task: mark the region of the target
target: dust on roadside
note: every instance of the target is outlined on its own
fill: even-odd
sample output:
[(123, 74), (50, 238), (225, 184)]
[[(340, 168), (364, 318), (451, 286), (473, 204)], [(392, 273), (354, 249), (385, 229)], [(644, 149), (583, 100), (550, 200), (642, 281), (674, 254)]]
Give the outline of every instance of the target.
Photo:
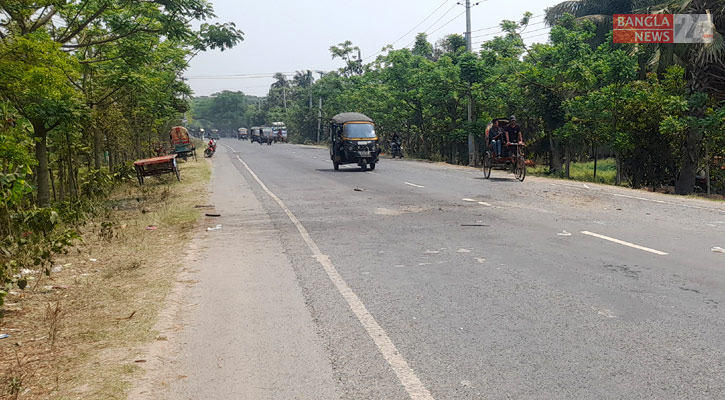
[(66, 256), (56, 258), (54, 273), (47, 277), (36, 274), (25, 291), (13, 290), (5, 299), (5, 316), (0, 322), (0, 332), (11, 336), (0, 340), (0, 398), (17, 399), (77, 398), (90, 399), (125, 399), (131, 381), (142, 372), (140, 346), (155, 340), (165, 340), (152, 330), (167, 295), (176, 282), (176, 277), (194, 229), (198, 226), (199, 217), (207, 209), (199, 206), (206, 204), (210, 167), (209, 161), (201, 159), (180, 164), (182, 182), (170, 176), (147, 180), (144, 187), (132, 182), (115, 190), (103, 215), (79, 229), (84, 240)]

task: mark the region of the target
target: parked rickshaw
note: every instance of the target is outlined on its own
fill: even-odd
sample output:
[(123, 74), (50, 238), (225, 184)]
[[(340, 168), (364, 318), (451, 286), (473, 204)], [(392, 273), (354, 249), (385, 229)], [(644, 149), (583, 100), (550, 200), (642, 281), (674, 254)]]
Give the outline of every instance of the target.
[(364, 172), (368, 167), (372, 170), (374, 170), (379, 159), (380, 150), (373, 120), (363, 114), (350, 112), (335, 115), (331, 120), (329, 125), (330, 139), (330, 154), (334, 169), (338, 170), (340, 164), (358, 164)]
[(172, 148), (172, 153), (177, 155), (177, 157), (185, 160), (189, 157), (193, 157), (196, 161), (196, 149), (193, 143), (192, 143), (187, 129), (181, 126), (177, 126), (170, 129), (170, 140)]
[(483, 156), (482, 168), (483, 174), (487, 180), (490, 176), (493, 168), (505, 170), (510, 168), (517, 180), (524, 181), (526, 174), (526, 167), (525, 158), (523, 152), (524, 145), (520, 143), (503, 143), (501, 154), (495, 155), (489, 136), (489, 131), (493, 125), (494, 121), (498, 121), (499, 125), (502, 129), (509, 124), (509, 120), (505, 118), (498, 118), (493, 120), (488, 125), (486, 129), (486, 140), (487, 146), (486, 151)]
[(240, 140), (247, 140), (248, 138), (248, 132), (246, 128), (238, 128), (237, 133), (237, 139)]

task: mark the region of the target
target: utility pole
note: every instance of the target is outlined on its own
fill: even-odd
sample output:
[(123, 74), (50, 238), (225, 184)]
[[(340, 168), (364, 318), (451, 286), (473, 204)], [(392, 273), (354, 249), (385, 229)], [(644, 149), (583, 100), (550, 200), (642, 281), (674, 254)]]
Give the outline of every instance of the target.
[(283, 86), (283, 102), (285, 113), (286, 115), (287, 111), (286, 92), (286, 87)]
[[(322, 99), (321, 94), (319, 98), (318, 117), (318, 118), (317, 141), (319, 144), (320, 140), (322, 125)], [(320, 78), (321, 80), (325, 73), (326, 72), (317, 70), (315, 72), (320, 74)]]
[(318, 118), (317, 140), (317, 143), (321, 142), (320, 141), (321, 130), (322, 114), (321, 112), (322, 108), (322, 98), (320, 95), (319, 99)]
[(310, 70), (308, 70), (308, 87), (310, 96), (309, 97), (309, 109), (312, 109), (312, 83), (313, 85), (312, 71)]
[[(478, 166), (478, 153), (475, 141), (475, 137), (473, 131), (473, 104), (471, 83), (469, 81), (468, 86), (468, 107), (467, 105), (468, 116), (467, 120), (469, 129), (468, 138), (469, 166)], [(472, 52), (471, 23), (471, 14), (470, 16), (471, 7), (470, 0), (466, 0), (466, 30), (465, 34), (466, 38), (466, 46), (467, 52)]]

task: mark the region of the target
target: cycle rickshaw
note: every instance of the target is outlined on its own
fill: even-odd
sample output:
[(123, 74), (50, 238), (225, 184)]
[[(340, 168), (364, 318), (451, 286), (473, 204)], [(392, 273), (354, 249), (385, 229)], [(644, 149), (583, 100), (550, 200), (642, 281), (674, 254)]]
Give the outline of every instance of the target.
[(484, 178), (488, 179), (493, 168), (505, 170), (510, 168), (517, 180), (524, 181), (526, 174), (526, 165), (523, 150), (524, 145), (521, 143), (503, 143), (501, 154), (495, 154), (489, 136), (489, 131), (493, 125), (494, 121), (498, 121), (499, 127), (503, 128), (509, 124), (509, 120), (505, 118), (497, 118), (487, 125), (486, 132), (486, 139), (487, 147), (483, 157), (482, 168)]

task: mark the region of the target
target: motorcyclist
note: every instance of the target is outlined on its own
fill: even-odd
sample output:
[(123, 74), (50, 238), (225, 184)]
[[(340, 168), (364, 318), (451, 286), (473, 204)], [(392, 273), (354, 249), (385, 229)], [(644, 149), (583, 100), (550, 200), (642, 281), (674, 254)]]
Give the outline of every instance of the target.
[(391, 142), (391, 150), (393, 154), (402, 154), (402, 149), (401, 147), (402, 143), (402, 139), (398, 133), (397, 132), (393, 134)]

